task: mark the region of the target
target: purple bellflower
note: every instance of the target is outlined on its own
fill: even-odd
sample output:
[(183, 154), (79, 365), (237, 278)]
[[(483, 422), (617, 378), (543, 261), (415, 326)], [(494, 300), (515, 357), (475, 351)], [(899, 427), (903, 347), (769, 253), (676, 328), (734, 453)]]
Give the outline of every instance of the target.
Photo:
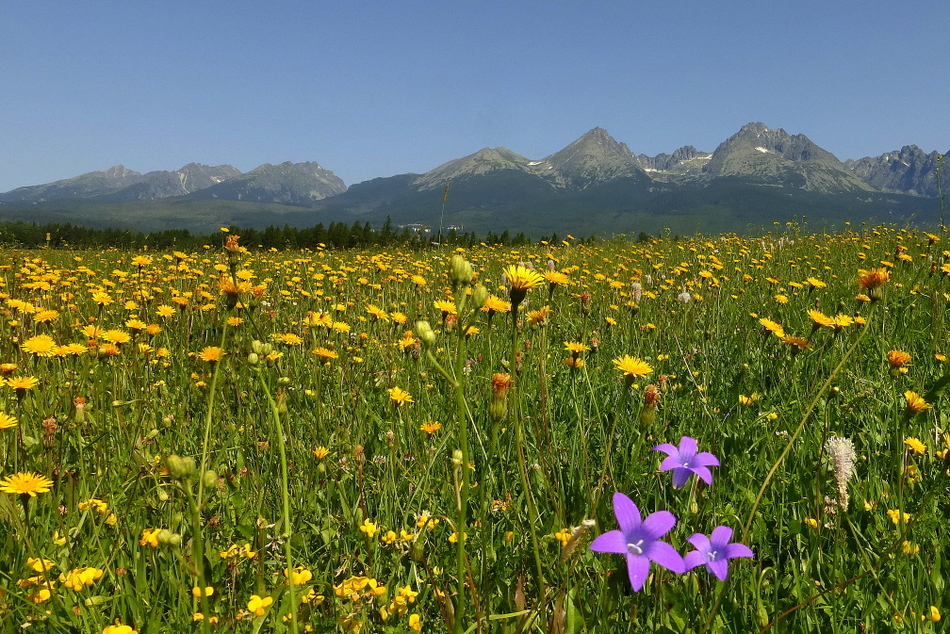
[(660, 471), (673, 470), (672, 484), (676, 488), (682, 488), (686, 483), (690, 475), (694, 473), (707, 484), (712, 484), (713, 476), (708, 466), (719, 466), (720, 462), (713, 454), (706, 452), (697, 452), (697, 441), (692, 437), (682, 436), (678, 447), (668, 443), (661, 444), (653, 448), (654, 451), (661, 451), (668, 454), (660, 466)]
[(728, 559), (739, 557), (754, 557), (754, 553), (746, 545), (739, 543), (730, 543), (733, 535), (733, 529), (725, 526), (719, 526), (712, 531), (710, 537), (700, 533), (692, 534), (687, 540), (697, 549), (686, 555), (684, 559), (686, 571), (704, 564), (709, 572), (722, 582), (728, 575)]
[(590, 549), (596, 552), (616, 553), (625, 555), (628, 567), (629, 580), (634, 591), (640, 591), (648, 577), (651, 561), (678, 574), (685, 573), (685, 564), (681, 555), (669, 544), (659, 540), (676, 525), (676, 517), (668, 511), (657, 511), (641, 521), (641, 514), (635, 503), (623, 493), (617, 492), (613, 495), (614, 510), (620, 529), (606, 532), (597, 537), (590, 545)]

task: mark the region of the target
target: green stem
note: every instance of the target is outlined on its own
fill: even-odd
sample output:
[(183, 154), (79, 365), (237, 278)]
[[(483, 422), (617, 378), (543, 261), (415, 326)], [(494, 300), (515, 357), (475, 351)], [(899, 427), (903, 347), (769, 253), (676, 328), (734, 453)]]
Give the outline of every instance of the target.
[(281, 423), (279, 409), (259, 368), (255, 368), (258, 380), (267, 399), (271, 414), (280, 459), (281, 475), (281, 491), (283, 536), (286, 565), (286, 572), (291, 608), (291, 630), (294, 634), (298, 633), (297, 604), (293, 572), (292, 546), (291, 542), (293, 534), (290, 513), (289, 482), (284, 430)]
[[(207, 585), (206, 573), (204, 565), (204, 543), (201, 522), (201, 513), (204, 501), (204, 475), (207, 469), (211, 427), (214, 410), (213, 409), (221, 362), (214, 363), (207, 402), (199, 473), (197, 497), (193, 511), (193, 530), (194, 564), (196, 568), (201, 594), (200, 598), (202, 611), (206, 618), (202, 620), (201, 631), (206, 634), (210, 631), (210, 626), (207, 599), (204, 593), (204, 589)], [(227, 321), (225, 321), (222, 330), (219, 348), (224, 348), (227, 331)], [(189, 483), (186, 488), (189, 499), (191, 500), (191, 488)]]
[[(514, 422), (516, 438), (516, 448), (520, 477), (525, 496), (528, 515), (528, 523), (535, 566), (535, 575), (538, 588), (539, 605), (545, 594), (545, 584), (536, 525), (538, 516), (528, 477), (525, 453), (523, 425), (520, 408), (520, 380), (515, 386), (515, 395)], [(512, 332), (510, 354), (510, 369), (513, 375), (516, 374), (516, 363), (518, 347), (517, 305), (512, 304)]]

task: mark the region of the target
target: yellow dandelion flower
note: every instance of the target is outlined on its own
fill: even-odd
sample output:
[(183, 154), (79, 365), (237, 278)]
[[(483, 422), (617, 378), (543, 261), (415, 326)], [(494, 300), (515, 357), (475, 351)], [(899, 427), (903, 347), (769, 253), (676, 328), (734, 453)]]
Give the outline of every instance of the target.
[(808, 315), (812, 320), (816, 328), (821, 327), (835, 327), (835, 319), (824, 314), (822, 312), (815, 309), (808, 310)]
[(207, 346), (197, 355), (200, 360), (211, 363), (220, 361), (226, 354), (224, 350), (216, 346)]
[(163, 529), (157, 528), (147, 528), (142, 530), (141, 537), (138, 542), (140, 546), (149, 546), (153, 548), (159, 548), (159, 542), (158, 537)]
[(564, 342), (565, 349), (573, 354), (578, 354), (590, 351), (590, 347), (582, 342)]
[(545, 277), (533, 269), (520, 265), (511, 265), (502, 270), (505, 276), (511, 289), (516, 289), (523, 292), (529, 290), (539, 287), (545, 282)]
[(784, 337), (785, 333), (781, 324), (770, 319), (766, 318), (759, 319), (759, 324), (767, 331), (780, 338)]
[(38, 378), (31, 376), (23, 376), (19, 377), (11, 377), (6, 379), (5, 381), (8, 386), (18, 391), (22, 391), (29, 390), (35, 387), (39, 382)]
[(443, 300), (439, 300), (434, 302), (434, 307), (439, 310), (445, 315), (457, 315), (457, 308), (454, 302)]
[(340, 356), (336, 352), (323, 347), (318, 347), (312, 351), (312, 354), (322, 359), (329, 360), (338, 358)]
[(47, 335), (39, 335), (30, 338), (23, 342), (21, 349), (26, 352), (42, 357), (49, 357), (55, 355), (55, 349), (57, 345), (54, 339)]
[(17, 426), (18, 422), (17, 418), (14, 417), (4, 412), (0, 412), (0, 429), (4, 429), (11, 428)]
[(274, 337), (275, 340), (286, 345), (297, 346), (301, 345), (303, 343), (303, 339), (298, 335), (294, 333), (282, 333), (280, 334), (275, 334)]
[(390, 398), (397, 406), (401, 406), (406, 403), (413, 402), (411, 395), (407, 392), (398, 387), (394, 387), (387, 390)]
[(898, 350), (891, 350), (886, 353), (887, 359), (891, 367), (896, 369), (904, 367), (908, 364), (912, 357), (909, 353)]
[(431, 421), (425, 423), (420, 426), (420, 430), (430, 435), (442, 428), (442, 424), (437, 421)]
[(644, 377), (650, 374), (654, 371), (650, 365), (641, 359), (627, 355), (624, 355), (613, 360), (614, 367), (622, 372), (629, 378), (635, 378)]
[(913, 415), (932, 408), (932, 405), (926, 402), (922, 396), (912, 391), (908, 390), (904, 394), (906, 401), (907, 410)]
[(53, 484), (51, 480), (42, 475), (30, 472), (22, 472), (9, 476), (0, 482), (0, 492), (23, 495), (28, 495), (34, 497), (41, 493), (46, 493), (50, 491)]
[(126, 332), (121, 330), (113, 329), (111, 330), (107, 330), (101, 333), (101, 338), (108, 342), (118, 345), (126, 343), (131, 340), (131, 336)]
[(908, 447), (910, 451), (916, 454), (921, 455), (925, 454), (927, 450), (927, 446), (918, 439), (914, 437), (909, 437), (904, 440), (904, 444)]

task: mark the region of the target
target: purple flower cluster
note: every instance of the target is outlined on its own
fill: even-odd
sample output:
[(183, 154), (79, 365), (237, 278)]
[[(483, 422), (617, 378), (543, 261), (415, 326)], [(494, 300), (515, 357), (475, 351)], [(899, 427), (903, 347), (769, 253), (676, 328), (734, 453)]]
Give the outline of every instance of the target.
[[(683, 557), (670, 544), (661, 540), (676, 524), (676, 517), (668, 511), (657, 511), (643, 519), (637, 505), (623, 493), (617, 492), (613, 496), (614, 511), (620, 528), (602, 534), (592, 542), (590, 549), (596, 552), (623, 554), (626, 558), (630, 583), (634, 591), (639, 591), (645, 583), (652, 562), (679, 575), (699, 566), (705, 566), (708, 572), (720, 580), (726, 580), (728, 573), (728, 560), (737, 557), (754, 557), (753, 551), (743, 544), (731, 542), (734, 530), (725, 526), (717, 526), (709, 536), (696, 532), (686, 540), (696, 549)], [(669, 454), (659, 468), (663, 471), (673, 469), (673, 487), (682, 488), (693, 473), (709, 484), (713, 481), (709, 466), (719, 466), (719, 460), (709, 452), (698, 452), (696, 439), (683, 436), (678, 447), (668, 444), (661, 444), (653, 449)]]

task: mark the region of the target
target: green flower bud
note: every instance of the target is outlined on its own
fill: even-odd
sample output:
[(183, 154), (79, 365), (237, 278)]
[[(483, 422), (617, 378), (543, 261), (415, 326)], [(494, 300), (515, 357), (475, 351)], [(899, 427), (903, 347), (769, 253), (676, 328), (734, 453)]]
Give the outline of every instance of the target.
[(424, 346), (429, 347), (434, 346), (436, 339), (436, 334), (428, 322), (429, 321), (421, 320), (416, 323), (414, 329), (420, 340)]
[(413, 544), (410, 552), (410, 556), (412, 560), (416, 562), (420, 562), (423, 560), (424, 548), (424, 543), (421, 538), (416, 540)]
[(159, 545), (163, 547), (178, 549), (181, 545), (182, 541), (182, 536), (167, 529), (162, 529), (159, 533), (157, 537)]
[(202, 478), (202, 482), (205, 488), (215, 488), (218, 483), (218, 477), (215, 471), (210, 469), (205, 471)]
[(191, 477), (196, 472), (196, 467), (194, 459), (190, 457), (181, 457), (176, 454), (172, 454), (166, 458), (166, 465), (172, 478), (178, 480), (183, 480)]
[(470, 284), (473, 278), (473, 272), (471, 264), (460, 255), (456, 254), (450, 259), (449, 268), (449, 277), (453, 287)]
[(473, 310), (478, 310), (482, 308), (486, 302), (489, 295), (488, 289), (483, 285), (478, 285), (473, 289), (472, 298), (472, 306)]

